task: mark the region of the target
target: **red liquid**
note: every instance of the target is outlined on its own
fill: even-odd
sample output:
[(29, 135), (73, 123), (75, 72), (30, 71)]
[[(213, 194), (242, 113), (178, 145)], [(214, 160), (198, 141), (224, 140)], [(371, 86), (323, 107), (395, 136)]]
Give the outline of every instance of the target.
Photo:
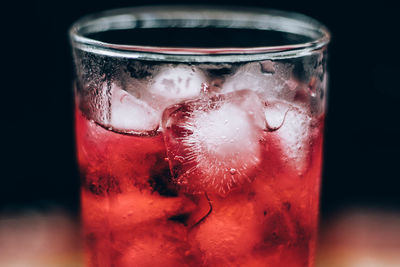
[(168, 161), (165, 142), (169, 137), (161, 133), (154, 136), (134, 136), (110, 131), (86, 119), (78, 109), (76, 116), (78, 158), (82, 177), (82, 210), (87, 266), (152, 266), (243, 266), (300, 267), (313, 266), (317, 230), (320, 176), (322, 160), (322, 141), (323, 117), (310, 130), (309, 152), (302, 163), (302, 171), (287, 163), (288, 159), (283, 156), (282, 149), (276, 137), (276, 132), (264, 132), (260, 142), (259, 163), (248, 182), (243, 182), (227, 194), (212, 192), (191, 194), (173, 183), (170, 168), (174, 164)]

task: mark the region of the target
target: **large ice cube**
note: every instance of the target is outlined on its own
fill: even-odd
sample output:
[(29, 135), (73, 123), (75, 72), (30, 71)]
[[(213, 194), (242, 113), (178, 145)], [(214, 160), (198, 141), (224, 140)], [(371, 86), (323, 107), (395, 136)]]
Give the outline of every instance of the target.
[(116, 247), (121, 258), (115, 260), (115, 266), (126, 267), (136, 266), (147, 267), (164, 267), (187, 266), (194, 266), (193, 260), (190, 253), (190, 248), (185, 241), (186, 237), (186, 230), (183, 225), (175, 224), (177, 223), (157, 221), (156, 223), (148, 223), (131, 229), (131, 231), (122, 233), (122, 238), (127, 240), (125, 244), (124, 243), (120, 244), (120, 247)]
[(262, 214), (258, 215), (253, 202), (249, 200), (247, 195), (235, 195), (231, 197), (231, 201), (216, 198), (212, 199), (213, 207), (212, 213), (202, 222), (194, 228), (193, 232), (189, 236), (189, 241), (193, 247), (198, 247), (203, 254), (206, 266), (237, 266), (241, 266), (241, 261), (246, 257), (251, 254), (253, 248), (263, 243), (262, 230), (259, 225), (259, 219)]
[(227, 193), (232, 189), (252, 179), (252, 174), (256, 171), (260, 158), (260, 150), (259, 141), (265, 121), (263, 106), (262, 102), (255, 93), (249, 90), (242, 90), (237, 92), (224, 95), (215, 95), (211, 97), (176, 105), (165, 112), (163, 116), (163, 126), (168, 156), (174, 178), (184, 188), (192, 192), (217, 192), (223, 195)]
[(269, 180), (263, 179), (256, 179), (246, 190), (234, 192), (229, 196), (229, 200), (215, 196), (210, 196), (210, 201), (213, 208), (211, 213), (202, 221), (197, 225), (189, 235), (189, 241), (193, 247), (197, 247), (204, 255), (204, 259), (207, 266), (262, 266), (254, 263), (250, 264), (252, 258), (257, 257), (260, 263), (280, 251), (286, 246), (292, 246), (302, 233), (296, 233), (296, 227), (297, 223), (290, 213), (291, 207), (289, 202), (283, 202), (281, 190), (276, 190), (276, 185)]
[(119, 231), (128, 228), (133, 228), (140, 224), (144, 224), (158, 220), (167, 221), (168, 218), (184, 214), (188, 214), (195, 211), (196, 207), (192, 201), (185, 197), (165, 197), (161, 196), (156, 193), (151, 193), (145, 190), (141, 191), (137, 189), (133, 189), (128, 193), (117, 194), (111, 197), (96, 196), (85, 191), (82, 195), (82, 200), (83, 220), (85, 225), (92, 231), (97, 231), (102, 232), (109, 229), (104, 227), (106, 224), (116, 231)]
[(109, 199), (110, 212), (109, 222), (112, 227), (116, 229), (123, 229), (123, 227), (133, 227), (140, 223), (145, 223), (159, 219), (166, 220), (170, 217), (191, 212), (195, 209), (194, 203), (184, 197), (166, 197), (160, 196), (156, 193), (151, 193), (147, 191), (132, 190), (132, 192), (123, 194), (116, 195), (115, 197)]
[(222, 90), (223, 93), (232, 92), (245, 89), (249, 89), (255, 91), (264, 101), (273, 98), (282, 98), (288, 100), (294, 99), (296, 92), (296, 88), (298, 84), (292, 76), (293, 65), (280, 63), (270, 61), (258, 63), (249, 63), (242, 66), (235, 72), (235, 74), (227, 78), (223, 85)]
[(148, 95), (144, 96), (152, 106), (161, 111), (168, 106), (179, 102), (183, 100), (191, 99), (199, 96), (202, 88), (202, 84), (206, 81), (204, 74), (198, 69), (194, 67), (184, 66), (175, 66), (169, 65), (163, 69), (155, 76), (148, 89)]
[(293, 242), (296, 238), (296, 222), (291, 213), (294, 205), (299, 203), (288, 201), (288, 198), (284, 196), (292, 193), (291, 191), (287, 192), (281, 189), (274, 180), (263, 179), (260, 177), (262, 179), (256, 179), (251, 185), (252, 202), (255, 208), (257, 217), (256, 220), (258, 224), (259, 234), (262, 238), (264, 246), (273, 248), (279, 245), (289, 242)]
[(303, 107), (298, 105), (294, 105), (283, 101), (274, 101), (266, 104), (265, 111), (267, 131), (272, 131), (272, 135), (271, 138), (277, 138), (285, 158), (287, 159), (288, 164), (297, 170), (299, 174), (302, 174), (308, 166), (308, 159), (310, 151), (310, 136), (311, 116), (307, 110)]
[(149, 132), (157, 130), (160, 122), (161, 113), (153, 108), (148, 104), (123, 90), (116, 85), (112, 85), (111, 92), (111, 108), (110, 125), (113, 129), (128, 132)]

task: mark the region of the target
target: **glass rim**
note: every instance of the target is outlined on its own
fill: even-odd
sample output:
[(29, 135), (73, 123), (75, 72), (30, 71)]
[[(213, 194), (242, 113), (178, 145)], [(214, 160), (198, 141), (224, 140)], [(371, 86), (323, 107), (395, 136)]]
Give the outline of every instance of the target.
[[(250, 7), (231, 6), (183, 5), (160, 5), (156, 6), (144, 6), (113, 9), (85, 16), (78, 20), (70, 27), (69, 32), (70, 41), (73, 48), (100, 55), (106, 56), (158, 61), (197, 62), (236, 62), (260, 60), (271, 60), (292, 58), (306, 56), (326, 47), (330, 42), (331, 34), (327, 27), (318, 21), (300, 13), (270, 9)], [(184, 21), (188, 24), (178, 27), (191, 28), (204, 27), (204, 22), (212, 22), (206, 26), (215, 26), (223, 29), (228, 27), (244, 29), (251, 29), (277, 31), (285, 33), (292, 33), (310, 38), (310, 41), (297, 43), (272, 46), (234, 47), (228, 47), (220, 48), (151, 46), (109, 43), (90, 38), (84, 35), (112, 30), (121, 30), (139, 28), (157, 28), (157, 21), (179, 21)]]

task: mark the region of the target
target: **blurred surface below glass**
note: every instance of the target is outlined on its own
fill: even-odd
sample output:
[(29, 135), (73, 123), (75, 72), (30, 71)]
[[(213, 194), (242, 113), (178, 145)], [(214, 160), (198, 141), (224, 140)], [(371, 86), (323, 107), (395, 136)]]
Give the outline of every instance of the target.
[[(317, 267), (400, 267), (400, 212), (386, 212), (361, 209), (352, 209), (342, 213), (321, 225), (321, 240), (317, 255)], [(9, 267), (77, 267), (84, 266), (81, 255), (79, 227), (77, 220), (60, 210), (43, 213), (30, 211), (16, 215), (4, 214), (0, 215), (0, 266)]]
[(317, 267), (400, 267), (400, 211), (385, 212), (372, 209), (358, 209), (354, 208), (341, 213), (329, 221), (322, 225), (322, 229), (319, 251), (317, 259)]
[(83, 266), (81, 258), (81, 252), (79, 227), (76, 219), (68, 214), (61, 210), (55, 210), (47, 212), (40, 212), (33, 210), (29, 210), (21, 213), (5, 214), (0, 214), (0, 266), (5, 267), (23, 267), (27, 266), (32, 267), (76, 267)]

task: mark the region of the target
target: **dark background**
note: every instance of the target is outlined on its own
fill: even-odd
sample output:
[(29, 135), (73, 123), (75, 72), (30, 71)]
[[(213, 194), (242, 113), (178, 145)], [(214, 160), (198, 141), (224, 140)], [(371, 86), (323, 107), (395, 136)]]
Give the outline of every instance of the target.
[[(367, 1), (361, 5), (350, 1), (244, 1), (221, 1), (212, 1), (213, 4), (241, 5), (280, 9), (303, 13), (323, 22), (331, 31), (333, 37), (329, 49), (330, 91), (326, 133), (325, 158), (322, 199), (322, 216), (327, 217), (347, 207), (359, 206), (400, 210), (399, 143), (400, 135), (399, 126), (400, 87), (399, 46), (397, 40), (399, 22), (395, 6), (386, 4), (382, 1)], [(34, 3), (15, 2), (12, 6), (2, 6), (2, 13), (10, 17), (3, 26), (2, 51), (2, 103), (3, 158), (2, 162), (0, 196), (0, 212), (9, 212), (28, 208), (47, 209), (54, 206), (64, 208), (74, 214), (78, 211), (79, 196), (78, 192), (79, 182), (74, 155), (72, 93), (73, 67), (67, 32), (69, 26), (77, 19), (86, 14), (112, 8), (149, 4), (186, 3), (177, 1), (84, 1), (71, 0)], [(208, 3), (204, 1), (193, 1), (189, 3)]]

